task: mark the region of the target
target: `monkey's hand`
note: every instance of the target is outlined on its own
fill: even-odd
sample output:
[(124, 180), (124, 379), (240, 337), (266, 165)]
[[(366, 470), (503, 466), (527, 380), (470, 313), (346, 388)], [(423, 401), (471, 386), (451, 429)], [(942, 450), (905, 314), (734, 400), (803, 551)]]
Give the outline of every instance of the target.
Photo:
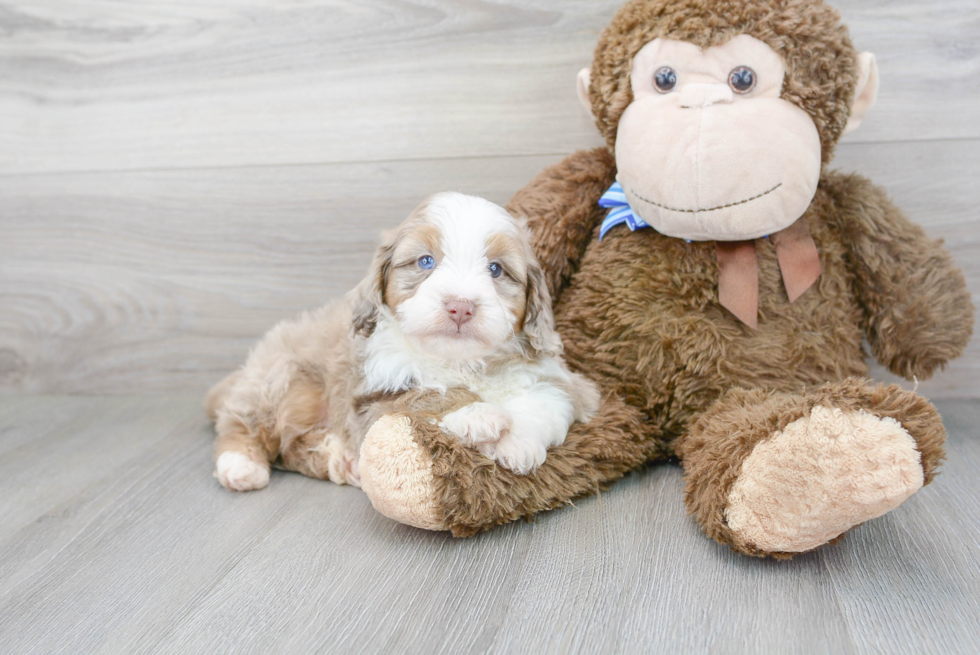
[(926, 379), (962, 353), (972, 333), (974, 317), (974, 309), (964, 276), (940, 241), (929, 239), (920, 227), (910, 222), (900, 210), (892, 204), (883, 190), (858, 175), (828, 174), (824, 180), (838, 199), (840, 228), (848, 251), (848, 263), (854, 275), (855, 290), (864, 310), (864, 330), (876, 358), (891, 371), (908, 379)]
[(562, 289), (576, 269), (597, 225), (602, 221), (608, 210), (598, 206), (598, 200), (615, 180), (616, 169), (614, 157), (608, 148), (601, 147), (587, 151), (578, 151), (557, 164), (546, 168), (512, 198), (506, 208), (515, 216), (526, 217), (531, 233), (531, 242), (536, 256), (543, 268), (553, 303), (557, 303)]

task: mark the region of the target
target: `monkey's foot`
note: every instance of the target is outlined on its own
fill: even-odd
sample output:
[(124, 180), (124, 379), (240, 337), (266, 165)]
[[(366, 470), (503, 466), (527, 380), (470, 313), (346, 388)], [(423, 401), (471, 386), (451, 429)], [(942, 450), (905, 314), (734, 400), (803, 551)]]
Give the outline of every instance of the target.
[(387, 517), (399, 522), (429, 530), (444, 530), (448, 529), (436, 502), (435, 481), (433, 473), (431, 456), (415, 441), (412, 423), (408, 416), (386, 415), (376, 421), (368, 432), (361, 446), (359, 463), (361, 488), (368, 496), (376, 510)]
[(864, 378), (848, 378), (797, 394), (761, 389), (734, 389), (718, 400), (694, 423), (677, 448), (685, 468), (685, 503), (707, 535), (741, 553), (756, 556), (788, 557), (830, 543), (854, 526), (892, 510), (933, 479), (944, 456), (945, 431), (936, 408), (921, 396), (895, 385), (875, 384)]
[(893, 418), (880, 418), (862, 410), (852, 411), (816, 405), (808, 415), (791, 422), (769, 439), (758, 443), (742, 464), (741, 471), (730, 491), (724, 512), (725, 520), (735, 539), (755, 549), (776, 553), (794, 553), (807, 551), (833, 540), (850, 528), (894, 509), (923, 486), (924, 472), (914, 438)]

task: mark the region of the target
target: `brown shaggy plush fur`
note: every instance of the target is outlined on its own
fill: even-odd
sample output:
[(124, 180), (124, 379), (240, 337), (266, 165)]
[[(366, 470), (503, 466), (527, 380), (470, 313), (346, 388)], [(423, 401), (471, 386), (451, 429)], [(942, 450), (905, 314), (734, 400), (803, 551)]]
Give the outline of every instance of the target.
[(867, 336), (875, 356), (897, 374), (925, 379), (961, 353), (971, 335), (974, 310), (963, 278), (947, 252), (893, 206), (882, 191), (860, 176), (825, 172), (804, 218), (818, 249), (823, 272), (816, 284), (790, 304), (771, 241), (758, 238), (759, 329), (748, 328), (718, 303), (716, 244), (669, 238), (651, 229), (611, 231), (600, 244), (597, 231), (606, 212), (596, 203), (615, 178), (615, 142), (618, 120), (630, 101), (629, 72), (633, 54), (657, 36), (686, 40), (705, 47), (747, 33), (771, 45), (785, 60), (788, 72), (782, 95), (809, 113), (819, 130), (826, 164), (846, 123), (857, 77), (856, 54), (835, 11), (820, 2), (801, 0), (632, 0), (622, 8), (599, 40), (592, 71), (591, 97), (598, 126), (610, 147), (575, 154), (544, 171), (514, 197), (508, 209), (528, 218), (536, 254), (545, 270), (569, 366), (597, 381), (606, 397), (597, 417), (587, 425), (574, 425), (563, 445), (550, 449), (546, 463), (533, 476), (516, 476), (441, 434), (427, 416), (413, 416), (417, 442), (431, 454), (436, 492), (444, 523), (461, 536), (560, 505), (598, 489), (646, 463), (677, 455), (687, 470), (687, 506), (708, 535), (746, 554), (783, 556), (755, 549), (732, 534), (723, 518), (728, 493), (753, 447), (817, 405), (893, 418), (916, 440), (927, 484), (941, 459), (945, 434), (935, 409), (921, 397), (893, 386), (875, 386), (868, 382), (861, 337)]
[(576, 153), (538, 175), (536, 179), (514, 195), (507, 207), (513, 214), (527, 217), (531, 231), (532, 244), (537, 254), (544, 255), (547, 259), (539, 261), (545, 273), (553, 303), (557, 303), (564, 288), (575, 271), (587, 245), (594, 237), (595, 227), (601, 222), (607, 211), (598, 205), (597, 200), (615, 180), (616, 167), (613, 153), (604, 148)]
[(573, 425), (562, 448), (550, 450), (546, 462), (529, 476), (517, 475), (446, 435), (426, 417), (412, 416), (417, 442), (431, 455), (443, 519), (455, 536), (470, 536), (487, 528), (568, 504), (573, 499), (594, 493), (646, 462), (661, 456), (659, 442), (641, 438), (641, 414), (615, 398), (608, 398), (588, 425), (578, 424)]

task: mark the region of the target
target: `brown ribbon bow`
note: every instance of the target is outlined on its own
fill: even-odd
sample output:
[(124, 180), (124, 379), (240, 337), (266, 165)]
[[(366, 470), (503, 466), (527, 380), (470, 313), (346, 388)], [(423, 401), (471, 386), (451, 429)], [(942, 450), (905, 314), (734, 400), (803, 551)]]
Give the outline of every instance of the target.
[[(719, 268), (719, 302), (744, 323), (754, 329), (758, 328), (758, 264), (754, 239), (744, 241), (716, 242)], [(816, 246), (802, 217), (789, 227), (769, 237), (775, 248), (784, 284), (791, 304), (819, 278), (822, 270)]]

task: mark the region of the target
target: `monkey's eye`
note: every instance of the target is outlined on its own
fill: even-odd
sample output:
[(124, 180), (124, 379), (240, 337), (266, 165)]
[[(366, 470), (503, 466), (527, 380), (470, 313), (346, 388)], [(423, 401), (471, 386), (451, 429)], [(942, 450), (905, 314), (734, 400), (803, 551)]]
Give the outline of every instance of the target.
[(671, 91), (676, 87), (677, 81), (677, 74), (672, 68), (665, 66), (657, 70), (654, 76), (654, 84), (657, 91), (661, 93), (667, 93)]
[(731, 71), (729, 75), (729, 84), (733, 91), (739, 94), (744, 94), (749, 92), (755, 87), (757, 80), (756, 74), (751, 68), (744, 66), (739, 66)]
[(419, 267), (423, 269), (432, 269), (435, 265), (435, 261), (433, 257), (428, 255), (426, 255), (419, 258), (418, 263)]
[(490, 272), (492, 278), (497, 278), (503, 273), (503, 269), (501, 265), (495, 262), (489, 264), (488, 269)]

